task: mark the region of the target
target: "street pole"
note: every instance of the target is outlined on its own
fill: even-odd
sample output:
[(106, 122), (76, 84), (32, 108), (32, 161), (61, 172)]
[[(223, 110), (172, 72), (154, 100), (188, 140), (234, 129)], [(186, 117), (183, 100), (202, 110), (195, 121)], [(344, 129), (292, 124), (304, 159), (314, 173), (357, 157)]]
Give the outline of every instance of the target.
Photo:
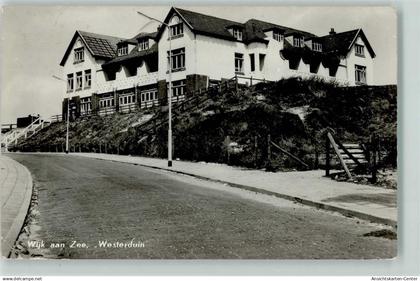
[(168, 143), (168, 167), (172, 167), (172, 62), (171, 45), (172, 37), (170, 33), (170, 29), (169, 25), (166, 25), (167, 29), (168, 29), (169, 43), (169, 76), (168, 81), (169, 79), (169, 85), (168, 89), (169, 93), (168, 94), (169, 99), (168, 108), (169, 106), (168, 113)]
[[(69, 114), (70, 110), (69, 109), (70, 97), (71, 95), (69, 91), (68, 95), (67, 106), (66, 129), (66, 148), (65, 153), (68, 154), (69, 152)], [(61, 81), (66, 82), (65, 80), (55, 75), (52, 75), (52, 77), (56, 79)]]
[(167, 24), (159, 20), (149, 16), (141, 12), (137, 11), (138, 14), (145, 17), (149, 19), (157, 22), (163, 25), (167, 28), (168, 32), (169, 40), (169, 46), (168, 65), (169, 69), (168, 70), (168, 80), (169, 84), (168, 91), (167, 97), (168, 95), (168, 167), (172, 167), (172, 150), (173, 152), (172, 143), (173, 139), (172, 132), (172, 68), (171, 45), (172, 37), (170, 33), (170, 26)]
[(70, 153), (69, 152), (69, 109), (70, 97), (70, 93), (69, 91), (69, 95), (67, 103), (67, 116), (66, 120), (67, 118), (66, 131), (66, 154)]

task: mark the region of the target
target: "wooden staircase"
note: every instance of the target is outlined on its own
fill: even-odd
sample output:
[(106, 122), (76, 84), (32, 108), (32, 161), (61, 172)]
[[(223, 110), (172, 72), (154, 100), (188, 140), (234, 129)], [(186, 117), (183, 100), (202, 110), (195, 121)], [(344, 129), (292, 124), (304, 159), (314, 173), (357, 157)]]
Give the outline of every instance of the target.
[(360, 144), (356, 143), (343, 143), (341, 148), (339, 145), (339, 151), (342, 156), (344, 162), (347, 166), (350, 169), (354, 169), (359, 166), (363, 166), (368, 164), (365, 153), (363, 149)]
[(333, 150), (338, 158), (340, 163), (347, 175), (349, 179), (352, 179), (352, 172), (359, 171), (367, 170), (369, 166), (369, 162), (366, 156), (365, 151), (361, 145), (356, 143), (342, 143), (335, 139), (334, 138), (331, 133), (327, 132), (327, 137), (326, 160), (326, 175), (329, 176), (330, 164), (330, 155), (329, 157), (330, 149), (330, 145), (332, 146)]
[(20, 140), (29, 138), (44, 128), (50, 125), (53, 121), (52, 122), (52, 117), (45, 119), (40, 118), (42, 117), (38, 117), (38, 118), (25, 128), (17, 128), (11, 131), (6, 135), (2, 136), (0, 144), (1, 144), (2, 150), (3, 148), (7, 152), (10, 146), (16, 146)]

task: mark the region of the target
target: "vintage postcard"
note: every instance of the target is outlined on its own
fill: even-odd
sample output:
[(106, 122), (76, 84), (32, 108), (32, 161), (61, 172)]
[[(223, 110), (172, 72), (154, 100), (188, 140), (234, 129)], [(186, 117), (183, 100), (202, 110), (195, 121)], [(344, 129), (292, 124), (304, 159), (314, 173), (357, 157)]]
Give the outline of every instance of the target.
[(0, 163), (2, 256), (6, 258), (43, 259), (390, 259), (397, 255), (397, 20), (396, 11), (390, 7), (218, 6), (3, 6), (1, 14), (2, 27), (1, 94), (1, 148)]

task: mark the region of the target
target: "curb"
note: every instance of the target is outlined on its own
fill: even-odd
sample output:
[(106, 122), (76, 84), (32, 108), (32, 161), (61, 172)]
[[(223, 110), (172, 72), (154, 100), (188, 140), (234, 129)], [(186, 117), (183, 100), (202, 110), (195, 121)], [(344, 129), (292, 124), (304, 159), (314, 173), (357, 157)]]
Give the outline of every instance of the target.
[[(167, 168), (158, 167), (145, 164), (125, 162), (120, 160), (105, 159), (94, 157), (89, 157), (99, 160), (130, 164), (135, 165), (141, 166), (154, 169), (167, 171), (190, 176), (200, 179), (213, 182), (225, 184), (233, 187), (255, 192), (273, 196), (295, 202), (312, 207), (319, 209), (330, 211), (337, 212), (347, 217), (354, 217), (376, 223), (388, 225), (394, 228), (397, 228), (397, 221), (390, 219), (379, 217), (372, 215), (340, 207), (306, 199), (289, 195), (278, 193), (260, 188), (244, 185), (234, 183), (215, 179), (186, 172), (174, 170)], [(84, 157), (86, 156), (78, 155), (77, 156)]]
[(30, 207), (31, 200), (33, 191), (33, 180), (31, 174), (27, 168), (23, 165), (9, 157), (7, 157), (18, 164), (23, 169), (27, 176), (28, 180), (26, 184), (26, 189), (23, 201), (20, 207), (17, 215), (13, 221), (12, 225), (7, 233), (4, 238), (2, 236), (2, 244), (1, 246), (2, 256), (9, 258), (15, 244), (20, 234)]

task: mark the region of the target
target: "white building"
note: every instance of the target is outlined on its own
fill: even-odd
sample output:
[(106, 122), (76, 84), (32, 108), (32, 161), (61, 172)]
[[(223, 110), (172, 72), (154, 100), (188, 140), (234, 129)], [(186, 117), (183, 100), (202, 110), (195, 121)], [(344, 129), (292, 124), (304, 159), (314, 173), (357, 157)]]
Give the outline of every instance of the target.
[[(242, 76), (274, 81), (283, 78), (296, 76), (305, 77), (316, 76), (329, 80), (333, 80), (349, 85), (373, 84), (373, 61), (375, 54), (363, 31), (359, 29), (337, 33), (332, 29), (327, 36), (317, 36), (311, 33), (254, 19), (241, 23), (223, 19), (173, 7), (163, 21), (169, 26), (169, 32), (165, 25), (161, 26), (156, 33), (141, 33), (130, 39), (126, 39), (78, 31), (74, 35), (60, 64), (63, 68), (67, 82), (67, 93), (72, 99), (72, 114), (78, 116), (92, 111), (100, 113), (118, 111), (127, 111), (156, 105), (161, 101), (167, 99), (167, 86), (169, 63), (169, 56), (172, 72), (172, 97), (179, 100), (199, 89), (206, 88), (209, 84), (236, 76)], [(63, 115), (67, 107), (67, 97), (63, 103)]]

